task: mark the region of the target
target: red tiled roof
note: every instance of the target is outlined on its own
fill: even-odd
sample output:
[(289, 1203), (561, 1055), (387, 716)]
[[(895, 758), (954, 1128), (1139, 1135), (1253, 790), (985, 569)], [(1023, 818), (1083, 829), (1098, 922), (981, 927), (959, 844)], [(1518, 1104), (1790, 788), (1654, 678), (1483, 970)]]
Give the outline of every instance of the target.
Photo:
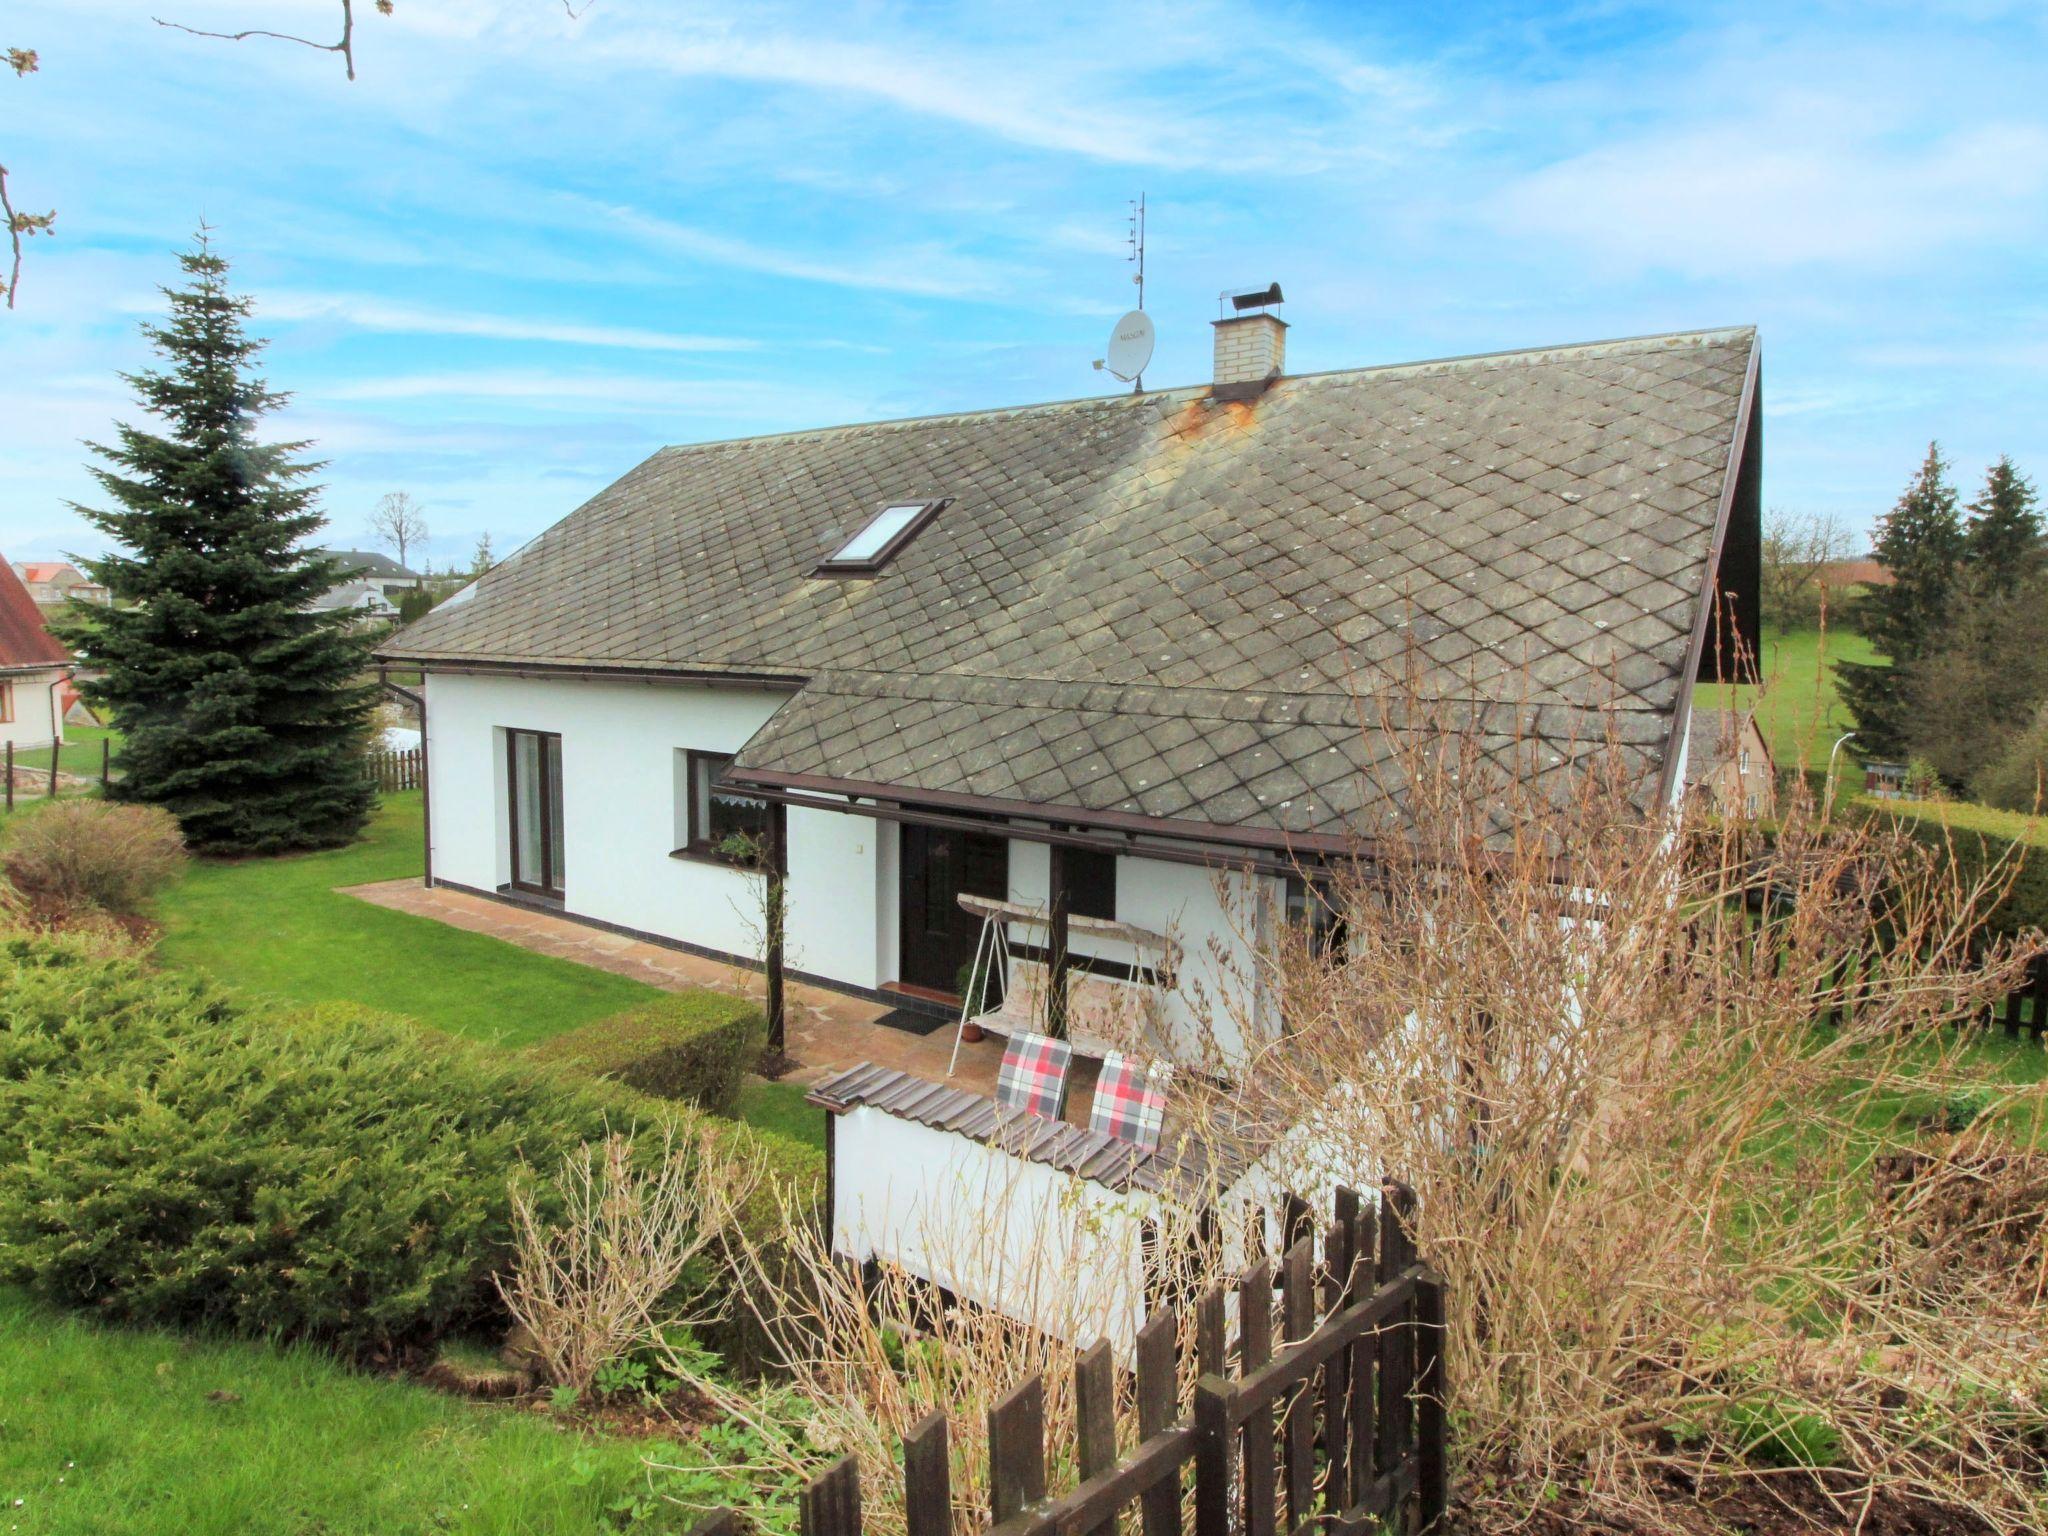
[(47, 582), (54, 579), (60, 572), (70, 568), (66, 562), (49, 562), (23, 562), (20, 566), (21, 578), (27, 582)]
[(0, 668), (66, 664), (69, 660), (68, 654), (45, 627), (41, 614), (24, 585), (4, 559), (0, 559)]

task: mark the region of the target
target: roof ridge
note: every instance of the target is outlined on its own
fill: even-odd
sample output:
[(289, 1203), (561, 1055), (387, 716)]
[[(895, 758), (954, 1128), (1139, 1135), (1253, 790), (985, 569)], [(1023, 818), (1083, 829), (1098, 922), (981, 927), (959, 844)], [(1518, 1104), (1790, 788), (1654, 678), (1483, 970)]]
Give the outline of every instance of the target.
[[(1204, 397), (1214, 385), (1205, 383), (1136, 392), (986, 407), (802, 428), (661, 446), (653, 457), (882, 429), (1080, 409), (1089, 407), (1130, 409), (1138, 405)], [(1618, 349), (1649, 349), (1658, 344), (1693, 343), (1702, 345), (1758, 335), (1756, 324), (1741, 324), (1465, 354), (1281, 375), (1277, 385), (1488, 364), (1512, 360), (1555, 361)]]

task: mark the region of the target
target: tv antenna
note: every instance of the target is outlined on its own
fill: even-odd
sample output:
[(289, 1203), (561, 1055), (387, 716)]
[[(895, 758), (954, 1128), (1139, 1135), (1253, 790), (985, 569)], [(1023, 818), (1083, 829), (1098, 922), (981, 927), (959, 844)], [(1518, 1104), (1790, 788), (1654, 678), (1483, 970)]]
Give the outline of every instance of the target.
[(1123, 315), (1113, 327), (1105, 358), (1095, 360), (1094, 369), (1107, 371), (1120, 380), (1133, 383), (1133, 394), (1142, 392), (1142, 373), (1154, 354), (1155, 334), (1151, 320), (1144, 310), (1146, 198), (1142, 191), (1140, 197), (1131, 201), (1127, 224), (1128, 260), (1134, 267), (1133, 280), (1137, 290), (1137, 307)]

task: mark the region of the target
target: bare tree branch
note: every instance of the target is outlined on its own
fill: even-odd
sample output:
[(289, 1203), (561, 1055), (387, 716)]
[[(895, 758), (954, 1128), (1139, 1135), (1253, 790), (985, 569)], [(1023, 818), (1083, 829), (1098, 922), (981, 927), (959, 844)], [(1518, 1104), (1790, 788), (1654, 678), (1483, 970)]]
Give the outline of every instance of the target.
[(0, 218), (4, 223), (11, 247), (11, 268), (8, 281), (4, 286), (6, 308), (14, 309), (20, 277), (24, 237), (51, 230), (56, 215), (54, 210), (41, 214), (18, 213), (13, 207), (7, 188), (7, 168), (0, 164)]
[[(286, 41), (317, 50), (340, 54), (344, 59), (347, 78), (352, 82), (357, 78), (352, 48), (354, 27), (353, 0), (340, 0), (342, 15), (342, 32), (338, 42), (328, 44), (295, 35), (261, 29), (247, 29), (237, 32), (210, 31), (152, 16), (157, 25), (196, 36), (234, 41), (257, 37)], [(393, 10), (392, 0), (376, 0), (378, 12), (388, 15)]]

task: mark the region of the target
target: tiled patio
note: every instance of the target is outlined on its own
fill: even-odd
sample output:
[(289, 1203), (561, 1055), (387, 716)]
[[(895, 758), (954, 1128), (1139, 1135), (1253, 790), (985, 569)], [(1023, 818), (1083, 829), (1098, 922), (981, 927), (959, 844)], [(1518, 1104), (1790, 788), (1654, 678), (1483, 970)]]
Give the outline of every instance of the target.
[[(346, 888), (343, 893), (383, 906), (494, 937), (541, 953), (641, 980), (667, 990), (706, 988), (761, 999), (765, 983), (760, 973), (579, 923), (557, 914), (406, 879)], [(994, 1036), (961, 1047), (957, 1072), (946, 1076), (956, 1031), (950, 1022), (923, 1036), (875, 1022), (890, 1010), (882, 1004), (790, 980), (786, 987), (788, 1054), (802, 1065), (785, 1080), (805, 1085), (865, 1061), (986, 1095), (993, 1095), (1003, 1042)], [(1067, 1117), (1085, 1125), (1094, 1074), (1093, 1064), (1077, 1060)]]

